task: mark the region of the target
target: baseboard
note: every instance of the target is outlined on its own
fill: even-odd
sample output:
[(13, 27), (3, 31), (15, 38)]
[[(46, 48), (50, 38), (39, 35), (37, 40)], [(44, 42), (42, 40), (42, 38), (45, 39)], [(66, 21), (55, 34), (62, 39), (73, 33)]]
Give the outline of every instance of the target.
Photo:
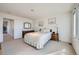
[(60, 40), (58, 41), (63, 42), (70, 44), (68, 45), (72, 45), (72, 43), (71, 42), (67, 42)]

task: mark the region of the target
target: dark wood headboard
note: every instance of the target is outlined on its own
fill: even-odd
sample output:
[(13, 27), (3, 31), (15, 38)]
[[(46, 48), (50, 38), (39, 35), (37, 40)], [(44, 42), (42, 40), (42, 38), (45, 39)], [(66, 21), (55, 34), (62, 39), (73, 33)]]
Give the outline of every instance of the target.
[(34, 30), (31, 30), (27, 31), (22, 31), (22, 38), (24, 38), (24, 36), (26, 33), (35, 32)]

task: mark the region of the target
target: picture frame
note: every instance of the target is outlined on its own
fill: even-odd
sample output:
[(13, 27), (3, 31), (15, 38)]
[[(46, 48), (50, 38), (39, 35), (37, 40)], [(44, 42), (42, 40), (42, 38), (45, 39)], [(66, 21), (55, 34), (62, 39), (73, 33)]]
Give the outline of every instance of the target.
[(27, 22), (24, 22), (24, 29), (31, 29), (31, 23)]
[(54, 18), (49, 18), (48, 20), (48, 24), (52, 25), (50, 24), (56, 24), (56, 17), (52, 17)]
[(38, 26), (43, 27), (43, 21), (39, 21), (39, 22)]

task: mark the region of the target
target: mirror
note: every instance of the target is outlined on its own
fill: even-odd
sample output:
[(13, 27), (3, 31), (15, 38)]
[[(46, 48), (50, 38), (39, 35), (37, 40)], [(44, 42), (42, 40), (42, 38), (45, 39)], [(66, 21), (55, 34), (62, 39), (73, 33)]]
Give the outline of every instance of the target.
[(25, 22), (24, 23), (24, 29), (31, 29), (31, 23)]

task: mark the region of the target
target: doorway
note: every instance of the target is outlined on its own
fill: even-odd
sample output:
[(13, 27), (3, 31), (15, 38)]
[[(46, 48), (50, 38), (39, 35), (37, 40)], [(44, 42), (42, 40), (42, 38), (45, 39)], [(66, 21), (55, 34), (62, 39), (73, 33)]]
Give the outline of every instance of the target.
[(6, 33), (7, 35), (7, 24), (8, 22), (7, 21), (3, 21), (3, 33)]
[(13, 39), (14, 37), (14, 20), (12, 19), (7, 18), (3, 18), (3, 42), (9, 41)]

